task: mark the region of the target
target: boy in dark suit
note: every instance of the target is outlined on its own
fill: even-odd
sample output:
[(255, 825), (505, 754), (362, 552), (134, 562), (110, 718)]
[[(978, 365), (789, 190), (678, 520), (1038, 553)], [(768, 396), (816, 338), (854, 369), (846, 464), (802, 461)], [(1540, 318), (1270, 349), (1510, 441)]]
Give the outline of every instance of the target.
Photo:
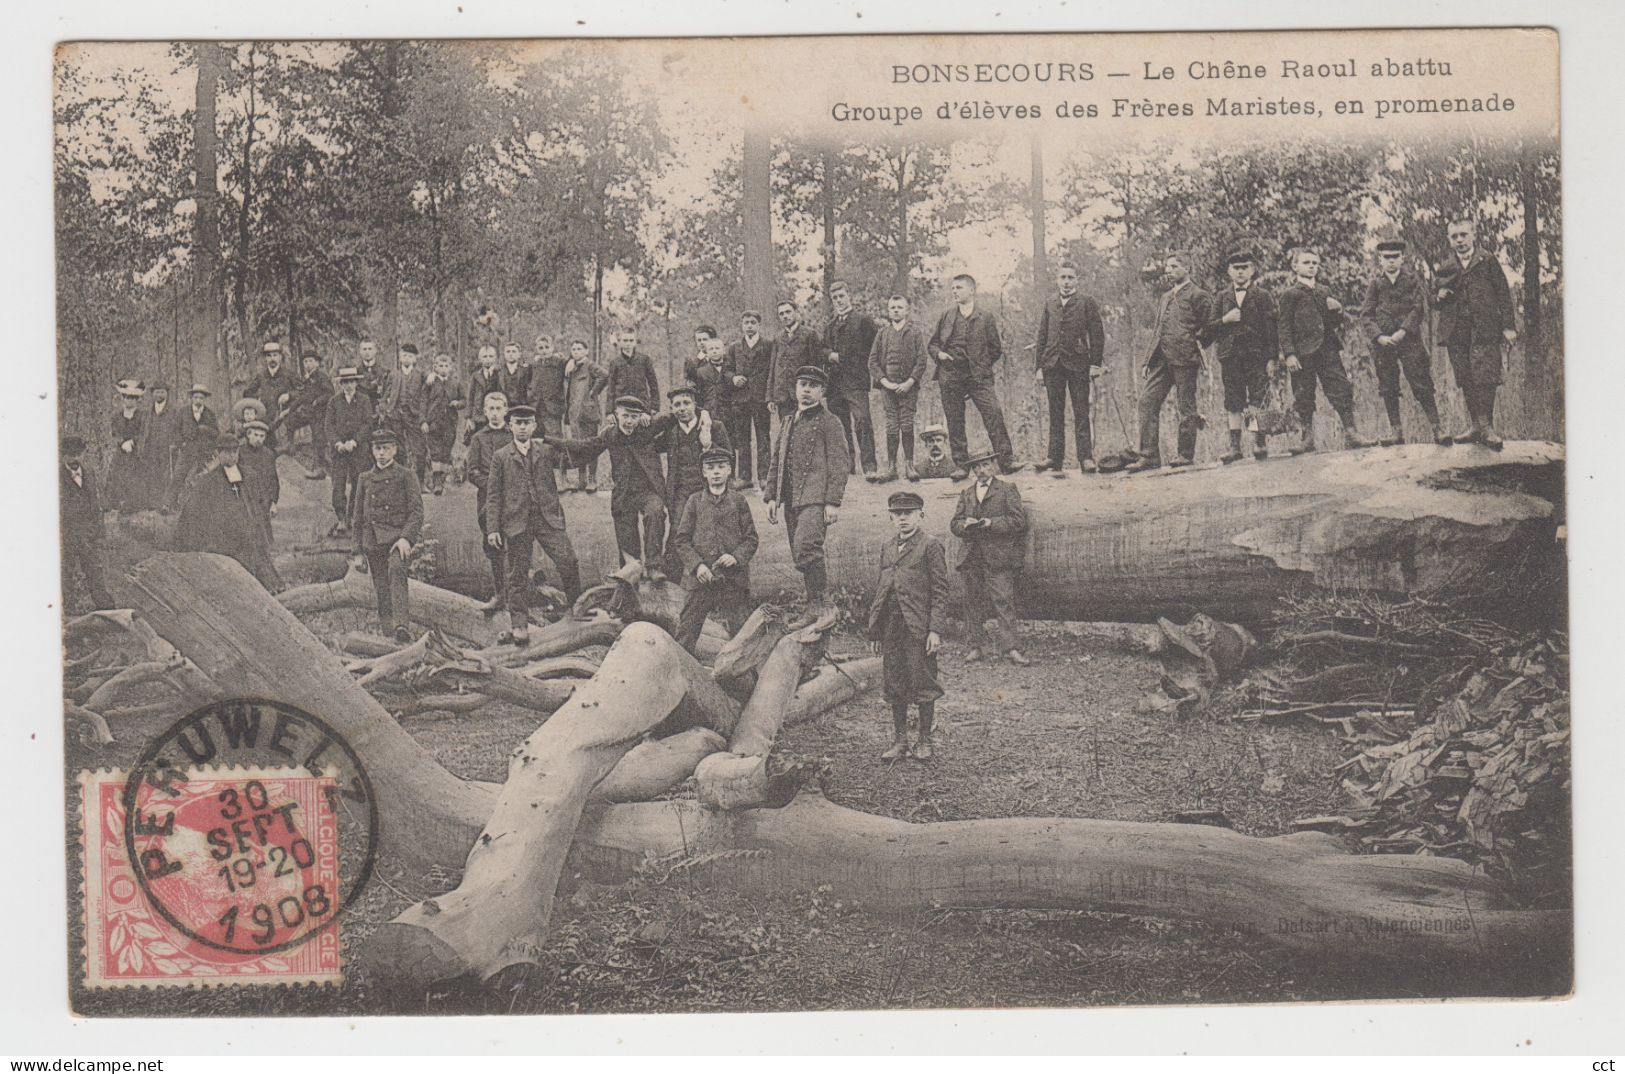
[(1302, 440), (1290, 453), (1296, 455), (1316, 451), (1313, 422), (1316, 408), (1316, 387), (1318, 383), (1341, 420), (1347, 448), (1371, 447), (1371, 442), (1359, 436), (1353, 408), (1353, 390), (1342, 362), (1339, 337), (1343, 316), (1342, 305), (1318, 279), (1321, 259), (1316, 251), (1301, 247), (1290, 256), (1295, 283), (1280, 297), (1278, 319), (1279, 347), (1291, 376), (1294, 403), (1302, 430)]
[(879, 484), (898, 479), (898, 456), (901, 447), (904, 474), (910, 482), (921, 479), (914, 465), (914, 422), (921, 388), (927, 365), (927, 351), (923, 332), (909, 320), (909, 302), (905, 295), (894, 294), (887, 301), (888, 322), (875, 333), (868, 359), (870, 381), (882, 392), (888, 470), (882, 475), (869, 474), (869, 479)]
[(1098, 469), (1093, 458), (1090, 413), (1091, 382), (1104, 371), (1104, 327), (1098, 304), (1092, 297), (1077, 295), (1078, 272), (1074, 265), (1065, 262), (1057, 268), (1058, 295), (1046, 303), (1040, 322), (1036, 343), (1036, 367), (1047, 396), (1049, 424), (1048, 459), (1034, 468), (1039, 471), (1051, 470), (1056, 477), (1064, 477), (1066, 404), (1070, 394), (1073, 412), (1075, 449), (1081, 472), (1092, 473)]
[(351, 522), (356, 567), (365, 562), (372, 578), (381, 628), (400, 642), (411, 641), (407, 624), (410, 619), (407, 559), (421, 535), (424, 517), (421, 488), (412, 470), (396, 461), (401, 439), (392, 429), (382, 428), (373, 433), (370, 445), (375, 467), (361, 475), (356, 493), (354, 512)]
[(741, 493), (729, 489), (733, 455), (725, 448), (711, 447), (700, 455), (706, 488), (689, 495), (681, 508), (674, 541), (681, 568), (681, 584), (687, 593), (679, 618), (676, 640), (693, 654), (707, 615), (718, 613), (732, 635), (740, 629), (750, 606), (749, 563), (760, 543), (748, 503)]
[(828, 400), (831, 409), (842, 422), (850, 440), (855, 439), (866, 480), (874, 480), (876, 468), (875, 441), (870, 402), (871, 381), (869, 361), (878, 327), (873, 319), (854, 307), (849, 285), (837, 279), (830, 288), (833, 315), (825, 330), (824, 341), (829, 357), (828, 373), (831, 383)]
[(467, 447), (478, 430), (483, 427), (483, 402), (493, 392), (498, 392), (507, 398), (497, 371), (497, 352), (495, 346), (487, 344), (478, 349), (478, 366), (471, 376), (464, 398), (467, 407), (465, 431), (462, 439)]
[(1250, 250), (1236, 250), (1225, 258), (1229, 286), (1220, 291), (1212, 311), (1212, 317), (1202, 328), (1199, 339), (1202, 344), (1215, 344), (1220, 368), (1229, 437), (1229, 449), (1219, 460), (1226, 465), (1242, 459), (1242, 434), (1245, 423), (1252, 433), (1252, 455), (1259, 461), (1267, 457), (1266, 434), (1259, 429), (1256, 414), (1268, 405), (1268, 391), (1279, 344), (1275, 304), (1270, 294), (1256, 280), (1257, 262)]
[(441, 495), (449, 472), (458, 419), (459, 409), (465, 404), (459, 389), (453, 382), (453, 362), (449, 354), (436, 355), (432, 370), (425, 379), (425, 411), (423, 424), (429, 463), (431, 468), (427, 490), (435, 495)]
[(989, 450), (970, 459), (975, 482), (961, 493), (949, 530), (964, 541), (964, 552), (957, 566), (965, 582), (967, 627), (973, 647), (967, 655), (967, 662), (979, 662), (989, 646), (983, 623), (990, 618), (995, 622), (993, 641), (1015, 666), (1028, 666), (1030, 662), (1015, 645), (1014, 612), (1015, 579), (1023, 564), (1028, 521), (1018, 489), (995, 476), (997, 454)]
[(426, 413), (427, 393), (424, 372), (417, 368), (418, 352), (414, 343), (403, 343), (399, 349), (397, 368), (388, 374), (380, 410), (384, 423), (395, 430), (399, 439), (399, 448), (404, 450), (406, 455), (404, 462), (413, 472), (420, 486), (424, 482), (427, 466), (427, 428)]
[(589, 438), (564, 439), (544, 438), (550, 446), (563, 449), (582, 464), (609, 451), (614, 485), (611, 500), (611, 515), (619, 551), (623, 559), (637, 559), (643, 564), (649, 578), (655, 581), (665, 578), (660, 566), (664, 545), (667, 517), (665, 498), (668, 486), (660, 455), (663, 436), (677, 421), (670, 413), (651, 418), (641, 396), (627, 395), (614, 400), (614, 425)]
[(562, 590), (571, 601), (580, 593), (580, 576), (577, 558), (567, 533), (556, 483), (556, 452), (545, 439), (533, 439), (537, 424), (536, 408), (522, 404), (508, 409), (507, 421), (513, 440), (495, 452), (490, 465), (483, 521), (487, 544), (503, 551), (506, 572), (505, 589), (511, 628), (500, 636), (499, 642), (525, 646), (528, 641), (533, 546), (539, 544), (557, 568)]
[(729, 347), (726, 362), (732, 378), (735, 410), (729, 424), (739, 455), (740, 489), (747, 490), (754, 488), (758, 473), (765, 482), (770, 460), (772, 415), (768, 407), (772, 366), (772, 343), (761, 334), (761, 314), (753, 309), (741, 313), (742, 336)]
[(964, 272), (952, 278), (950, 289), (955, 304), (942, 314), (927, 344), (927, 351), (936, 362), (936, 375), (956, 469), (952, 475), (956, 481), (967, 476), (967, 437), (965, 419), (967, 401), (975, 405), (994, 449), (999, 453), (1000, 473), (1014, 473), (1025, 465), (1014, 463), (1013, 452), (995, 387), (995, 368), (1004, 355), (995, 312), (977, 305), (976, 280)]
[(328, 438), (329, 471), (332, 484), (331, 504), (338, 521), (328, 530), (328, 537), (347, 533), (360, 476), (371, 464), (368, 442), (374, 406), (362, 389), (362, 373), (356, 366), (344, 366), (337, 371), (338, 390), (327, 402), (323, 424)]
[(782, 418), (764, 496), (770, 524), (778, 524), (781, 508), (795, 566), (803, 577), (806, 594), (806, 612), (788, 624), (788, 630), (797, 630), (813, 623), (825, 608), (827, 580), (824, 549), (826, 528), (836, 523), (851, 465), (844, 430), (838, 418), (823, 405), (827, 376), (820, 366), (803, 366), (795, 375), (797, 409)]
[(945, 552), (941, 541), (922, 533), (924, 502), (919, 494), (903, 490), (888, 497), (888, 510), (896, 530), (896, 538), (882, 545), (878, 578), (866, 629), (873, 650), (883, 657), (884, 694), (892, 710), (894, 734), (891, 746), (880, 756), (883, 761), (894, 762), (910, 752), (907, 733), (909, 707), (916, 706), (919, 714), (918, 739), (912, 751), (916, 760), (929, 760), (933, 753), (931, 737), (935, 702), (944, 695), (938, 682), (937, 655), (941, 642), (949, 590)]
[(1378, 270), (1370, 280), (1360, 314), (1369, 341), (1379, 389), (1387, 416), (1389, 435), (1378, 440), (1385, 447), (1404, 442), (1400, 408), (1400, 376), (1402, 371), (1430, 426), (1429, 438), (1438, 439), (1440, 429), (1430, 357), (1422, 342), (1421, 326), (1425, 311), (1425, 290), (1421, 278), (1403, 264), (1406, 245), (1403, 238), (1384, 238), (1377, 243)]
[(188, 481), (208, 465), (213, 456), (216, 436), (220, 430), (217, 415), (206, 403), (211, 394), (207, 386), (195, 382), (189, 392), (190, 408), (179, 416), (180, 434), (168, 503), (171, 509), (176, 506)]
[(71, 436), (61, 440), (60, 504), (63, 593), (68, 591), (68, 580), (74, 568), (79, 568), (94, 609), (112, 608), (114, 602), (104, 583), (101, 562), (101, 545), (103, 537), (103, 521), (95, 483), (84, 462), (86, 443), (81, 437)]
[(1178, 418), (1177, 451), (1169, 466), (1188, 466), (1194, 461), (1199, 425), (1196, 399), (1198, 379), (1202, 362), (1200, 331), (1211, 319), (1211, 296), (1192, 280), (1193, 261), (1189, 254), (1177, 251), (1165, 257), (1163, 269), (1171, 285), (1161, 298), (1144, 363), (1145, 377), (1138, 406), (1140, 458), (1127, 468), (1131, 473), (1161, 467), (1160, 436), (1160, 411), (1170, 391), (1175, 392)]
[(1446, 232), (1454, 256), (1435, 269), (1436, 296), (1439, 308), (1438, 338), (1443, 341), (1469, 414), (1470, 429), (1445, 440), (1459, 444), (1480, 443), (1499, 451), (1504, 441), (1493, 430), (1495, 399), (1502, 376), (1503, 350), (1516, 339), (1512, 302), (1506, 276), (1496, 257), (1477, 249), (1473, 222), (1458, 219), (1449, 224)]

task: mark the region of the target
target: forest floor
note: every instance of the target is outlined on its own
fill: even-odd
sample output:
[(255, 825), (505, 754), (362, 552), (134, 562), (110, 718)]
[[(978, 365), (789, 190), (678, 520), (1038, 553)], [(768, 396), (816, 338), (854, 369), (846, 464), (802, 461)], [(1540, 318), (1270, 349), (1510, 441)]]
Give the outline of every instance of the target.
[[(413, 903), (455, 887), (456, 875), (410, 873), (387, 857), (340, 924), (346, 979), (342, 987), (89, 992), (74, 984), (72, 1007), (86, 1015), (293, 1015), (743, 1011), (1181, 1004), (1497, 995), (1514, 986), (1503, 980), (1476, 980), (1423, 965), (1391, 966), (1315, 958), (1230, 929), (1197, 923), (1078, 911), (871, 911), (818, 889), (774, 898), (740, 895), (686, 874), (607, 887), (566, 873), (543, 960), (551, 972), (528, 993), (505, 996), (472, 986), (405, 993), (369, 978), (358, 957), (371, 933)], [(1235, 830), (1260, 837), (1286, 833), (1294, 818), (1337, 812), (1341, 793), (1330, 770), (1343, 759), (1336, 734), (1325, 726), (1292, 722), (1236, 722), (1208, 713), (1185, 718), (1139, 710), (1162, 670), (1154, 659), (1072, 636), (1056, 624), (1024, 623), (1022, 645), (1034, 666), (965, 665), (960, 641), (944, 647), (934, 761), (880, 762), (890, 736), (889, 713), (877, 694), (861, 697), (783, 732), (778, 746), (786, 755), (823, 761), (829, 799), (855, 809), (915, 822), (1025, 816), (1168, 822), (1187, 812), (1217, 812)], [(464, 778), (503, 781), (508, 751), (535, 729), (536, 714), (495, 701), (470, 716), (424, 713), (402, 723), (447, 769)], [(69, 980), (81, 976), (83, 910), (77, 875), (78, 771), (129, 764), (170, 717), (123, 722), (115, 745), (92, 750), (69, 733), (64, 802), (70, 821)], [(278, 520), (279, 542), (305, 540), (321, 514), (320, 496), (295, 492)], [(307, 625), (330, 636), (368, 626), (365, 612), (347, 611), (312, 617)], [(856, 655), (864, 645), (844, 632), (833, 639), (832, 652)]]

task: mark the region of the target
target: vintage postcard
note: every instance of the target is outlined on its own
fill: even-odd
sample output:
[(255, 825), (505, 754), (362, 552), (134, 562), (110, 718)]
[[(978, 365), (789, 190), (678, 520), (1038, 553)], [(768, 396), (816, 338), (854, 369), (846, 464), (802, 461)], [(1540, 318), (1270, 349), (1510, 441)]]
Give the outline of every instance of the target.
[(67, 920), (68, 1007), (84, 1017), (865, 1010), (1568, 996), (1573, 986), (1570, 704), (1564, 450), (1564, 278), (1558, 34), (1540, 27), (1454, 30), (530, 40), (173, 41), (62, 44), (55, 54), (54, 117)]

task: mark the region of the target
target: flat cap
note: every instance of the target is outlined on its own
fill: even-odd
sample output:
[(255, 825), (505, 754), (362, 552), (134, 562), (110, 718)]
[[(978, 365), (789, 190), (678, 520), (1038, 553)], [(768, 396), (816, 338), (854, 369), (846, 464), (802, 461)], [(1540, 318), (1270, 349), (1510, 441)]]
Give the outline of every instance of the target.
[(923, 497), (917, 493), (906, 491), (899, 491), (888, 496), (887, 505), (889, 511), (902, 511), (923, 509), (924, 505)]
[(674, 400), (679, 396), (686, 395), (692, 397), (697, 397), (696, 390), (691, 386), (684, 384), (671, 388), (667, 393), (668, 400)]
[(700, 460), (702, 464), (717, 462), (725, 462), (732, 465), (733, 461), (733, 454), (726, 449), (714, 446), (705, 450), (701, 453)]
[(796, 381), (807, 380), (823, 385), (827, 385), (827, 375), (824, 369), (815, 365), (805, 365), (797, 369), (795, 376)]
[(1258, 259), (1250, 248), (1240, 247), (1231, 250), (1225, 257), (1225, 266), (1241, 264), (1256, 264)]
[(385, 427), (379, 427), (370, 435), (370, 444), (375, 446), (382, 444), (399, 444), (400, 440), (396, 432), (392, 429)]
[(537, 411), (534, 406), (526, 404), (519, 404), (509, 408), (507, 412), (508, 421), (537, 420)]
[(613, 405), (614, 409), (623, 409), (640, 414), (648, 412), (648, 406), (642, 398), (634, 395), (623, 395), (614, 400)]

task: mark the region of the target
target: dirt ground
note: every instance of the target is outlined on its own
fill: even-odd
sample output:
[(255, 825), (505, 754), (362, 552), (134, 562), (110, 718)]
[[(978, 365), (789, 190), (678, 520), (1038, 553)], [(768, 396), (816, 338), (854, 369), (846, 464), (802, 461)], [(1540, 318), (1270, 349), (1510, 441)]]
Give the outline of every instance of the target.
[[(772, 899), (739, 896), (690, 875), (605, 887), (567, 875), (552, 925), (544, 980), (520, 995), (465, 988), (403, 994), (369, 979), (356, 958), (368, 935), (411, 903), (454, 886), (452, 875), (406, 875), (398, 862), (384, 860), (373, 883), (341, 923), (348, 982), (341, 988), (74, 994), (74, 1008), (86, 1014), (287, 1014), (705, 1011), (1215, 1003), (1487, 994), (1495, 983), (1462, 980), (1414, 966), (1396, 970), (1344, 962), (1321, 963), (1228, 929), (1119, 915), (1048, 911), (871, 912), (815, 890)], [(1279, 835), (1295, 817), (1330, 811), (1338, 796), (1328, 770), (1339, 758), (1335, 736), (1318, 726), (1240, 724), (1202, 715), (1184, 720), (1136, 712), (1136, 701), (1156, 684), (1156, 663), (1030, 623), (1024, 643), (1035, 666), (965, 665), (957, 642), (945, 651), (935, 761), (885, 765), (877, 757), (889, 740), (889, 717), (879, 697), (863, 697), (783, 733), (783, 750), (827, 765), (829, 798), (848, 807), (914, 821), (1026, 815), (1165, 821), (1184, 811), (1218, 811), (1240, 832)], [(449, 769), (465, 778), (503, 779), (506, 752), (533, 729), (534, 715), (495, 704), (471, 716), (426, 714), (405, 719), (405, 726)], [(94, 751), (70, 739), (68, 769), (128, 763), (157, 725), (129, 724), (114, 746)], [(70, 892), (70, 957), (77, 968), (78, 891)], [(335, 631), (362, 626), (354, 613), (337, 613), (316, 626)], [(71, 816), (76, 790), (70, 779), (66, 794)]]

